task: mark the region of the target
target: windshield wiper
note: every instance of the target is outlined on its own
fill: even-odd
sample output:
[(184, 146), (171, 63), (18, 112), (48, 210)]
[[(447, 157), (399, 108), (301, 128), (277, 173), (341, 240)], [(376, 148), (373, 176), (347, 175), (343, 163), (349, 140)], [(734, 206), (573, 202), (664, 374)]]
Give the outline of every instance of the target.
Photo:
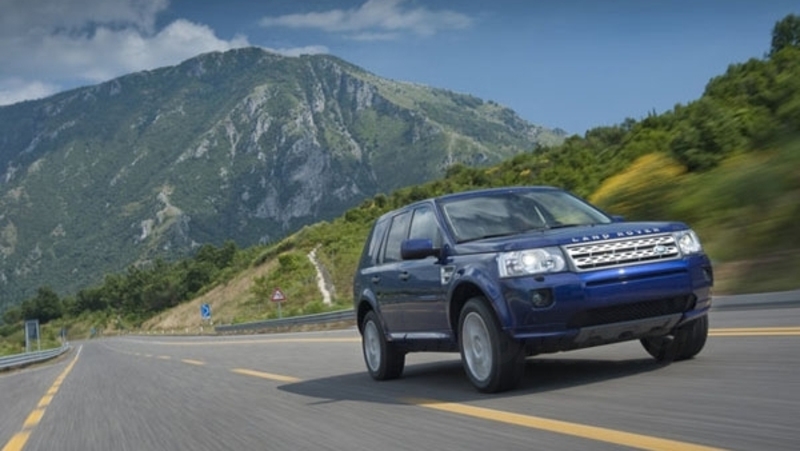
[(569, 228), (571, 227), (592, 226), (596, 225), (596, 223), (588, 223), (586, 224), (559, 224), (550, 226), (546, 226), (546, 228), (551, 229)]
[(493, 234), (489, 234), (467, 239), (459, 240), (458, 244), (481, 240), (501, 237), (513, 235), (520, 233), (515, 231), (513, 232), (506, 232)]

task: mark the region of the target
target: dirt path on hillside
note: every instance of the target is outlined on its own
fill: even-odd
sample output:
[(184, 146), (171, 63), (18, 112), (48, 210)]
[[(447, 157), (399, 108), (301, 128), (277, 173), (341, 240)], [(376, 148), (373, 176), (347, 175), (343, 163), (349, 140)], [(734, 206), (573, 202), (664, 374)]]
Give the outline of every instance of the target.
[(323, 304), (329, 307), (332, 303), (332, 283), (328, 274), (323, 265), (319, 261), (316, 256), (316, 253), (320, 246), (316, 246), (308, 255), (309, 259), (314, 266), (317, 274), (316, 278), (318, 288), (323, 298)]

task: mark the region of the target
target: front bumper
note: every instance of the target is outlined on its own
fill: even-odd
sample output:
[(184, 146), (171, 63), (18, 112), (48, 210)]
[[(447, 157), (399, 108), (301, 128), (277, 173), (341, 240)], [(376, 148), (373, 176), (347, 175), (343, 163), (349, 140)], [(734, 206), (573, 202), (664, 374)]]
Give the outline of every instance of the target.
[[(525, 343), (530, 353), (555, 352), (653, 336), (667, 335), (677, 326), (706, 314), (711, 306), (711, 290), (713, 279), (710, 264), (705, 256), (696, 256), (677, 260), (581, 273), (561, 273), (538, 278), (524, 277), (504, 280), (501, 291), (507, 307), (506, 331), (516, 339)], [(545, 308), (536, 308), (532, 301), (535, 292), (550, 293), (553, 303)]]

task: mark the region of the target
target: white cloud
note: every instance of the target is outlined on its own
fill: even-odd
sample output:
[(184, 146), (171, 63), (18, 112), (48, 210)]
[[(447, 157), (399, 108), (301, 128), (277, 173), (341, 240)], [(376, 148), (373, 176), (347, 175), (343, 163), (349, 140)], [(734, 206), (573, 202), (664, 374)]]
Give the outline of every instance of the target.
[[(202, 53), (227, 50), (251, 45), (245, 35), (223, 40), (207, 25), (179, 18), (165, 25), (159, 25), (159, 16), (167, 11), (170, 0), (0, 0), (0, 106), (25, 100), (45, 97), (66, 89), (102, 82), (128, 73), (176, 64)], [(464, 28), (471, 24), (471, 18), (455, 12), (408, 6), (405, 0), (369, 0), (358, 8), (300, 15), (293, 15), (263, 19), (264, 26), (316, 27), (324, 30), (349, 32), (351, 39), (372, 41), (395, 39), (406, 33), (429, 36), (440, 30)], [(289, 56), (328, 53), (328, 47), (318, 45), (295, 48), (266, 49)]]
[(331, 32), (339, 32), (352, 33), (351, 37), (362, 40), (371, 39), (384, 39), (399, 37), (399, 32), (408, 32), (422, 36), (430, 36), (442, 30), (468, 28), (473, 22), (469, 16), (450, 10), (431, 10), (425, 7), (406, 7), (407, 0), (369, 0), (358, 8), (345, 10), (340, 9), (302, 14), (292, 14), (274, 17), (265, 17), (259, 22), (262, 27), (310, 28)]
[(19, 36), (26, 33), (34, 34), (49, 33), (55, 30), (63, 32), (75, 32), (83, 29), (90, 24), (115, 24), (119, 26), (133, 26), (147, 33), (153, 33), (156, 15), (168, 7), (169, 0), (3, 0), (2, 13), (0, 17), (0, 36)]
[(58, 67), (81, 79), (91, 82), (100, 82), (122, 74), (174, 64), (198, 54), (213, 51), (222, 51), (249, 45), (245, 37), (237, 37), (230, 41), (220, 40), (209, 27), (178, 19), (154, 35), (145, 35), (132, 28), (117, 30), (105, 27), (98, 28), (91, 37), (87, 36), (75, 37), (59, 35), (48, 36), (43, 41), (37, 58), (28, 61), (34, 66)]
[(246, 37), (237, 36), (229, 40), (219, 39), (210, 27), (185, 20), (176, 20), (160, 30), (155, 30), (156, 16), (168, 6), (168, 0), (4, 0), (3, 12), (0, 16), (0, 105), (46, 96), (65, 88), (104, 81), (127, 73), (175, 64), (204, 52), (227, 50), (250, 45)]
[(0, 80), (0, 105), (6, 105), (15, 103), (26, 100), (30, 100), (42, 98), (49, 96), (59, 91), (59, 87), (55, 85), (45, 83), (38, 81), (29, 81), (18, 79), (9, 79), (5, 80)]
[(329, 53), (329, 49), (325, 46), (317, 45), (315, 46), (310, 46), (293, 48), (289, 48), (273, 49), (269, 48), (265, 49), (287, 56), (295, 57), (303, 55), (325, 54)]

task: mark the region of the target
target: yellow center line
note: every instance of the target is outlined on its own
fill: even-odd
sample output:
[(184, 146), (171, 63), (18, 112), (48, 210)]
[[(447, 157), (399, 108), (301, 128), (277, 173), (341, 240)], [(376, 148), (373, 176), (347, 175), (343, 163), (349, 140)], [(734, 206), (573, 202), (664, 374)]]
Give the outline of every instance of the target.
[[(361, 343), (361, 337), (347, 337), (345, 338), (278, 338), (235, 340), (193, 341), (157, 341), (131, 340), (138, 342), (159, 345), (192, 346), (237, 345), (272, 344), (303, 343)], [(717, 328), (709, 330), (709, 336), (775, 336), (779, 335), (792, 336), (800, 335), (800, 327), (761, 327), (759, 328)], [(146, 357), (152, 357), (152, 354), (141, 354), (137, 353), (136, 355), (143, 355)]]
[(129, 340), (141, 343), (161, 345), (192, 346), (227, 345), (241, 345), (264, 344), (297, 343), (361, 343), (361, 337), (351, 337), (349, 338), (285, 338), (263, 339), (235, 340), (196, 341), (159, 341), (137, 340)]
[(729, 332), (744, 331), (748, 331), (752, 332), (757, 331), (771, 330), (778, 331), (796, 331), (800, 330), (800, 326), (789, 326), (785, 327), (761, 327), (739, 328), (717, 328), (711, 329), (712, 331)]
[(745, 337), (768, 336), (800, 336), (800, 331), (796, 332), (771, 332), (765, 331), (766, 332), (732, 333), (710, 333), (709, 336), (716, 337)]
[(269, 373), (245, 369), (232, 369), (231, 371), (238, 374), (255, 377), (282, 382), (296, 383), (301, 381), (301, 379), (289, 376), (280, 375)]
[(38, 425), (42, 418), (44, 414), (45, 409), (41, 408), (35, 408), (29, 415), (25, 421), (23, 425), (23, 429), (31, 429), (37, 425)]
[[(465, 404), (451, 403), (425, 399), (412, 399), (402, 401), (418, 406), (481, 419), (531, 428), (598, 441), (640, 449), (658, 451), (671, 451), (677, 449), (684, 451), (720, 451), (722, 449), (690, 443), (599, 427), (507, 412), (503, 411), (471, 406)], [(294, 383), (303, 381), (298, 378), (246, 369), (238, 368), (230, 370), (238, 374), (276, 381)]]
[(50, 403), (52, 401), (53, 395), (47, 394), (40, 400), (40, 401), (37, 406), (37, 407), (42, 408), (47, 407)]
[[(190, 346), (212, 346), (243, 345), (305, 343), (322, 343), (326, 344), (339, 343), (360, 343), (361, 337), (346, 337), (344, 338), (275, 338), (240, 340), (189, 341), (158, 341), (132, 340), (138, 342), (159, 345)], [(764, 327), (760, 328), (718, 328), (709, 330), (709, 336), (718, 337), (778, 336), (800, 336), (800, 327)], [(167, 356), (160, 355), (155, 358), (166, 360), (171, 358)], [(152, 358), (153, 354), (134, 354)]]
[(796, 336), (800, 335), (800, 327), (764, 327), (762, 328), (721, 328), (711, 329), (709, 332), (709, 336), (723, 336), (727, 337), (738, 336)]
[[(717, 451), (721, 449), (691, 443), (600, 427), (508, 412), (462, 404), (422, 399), (405, 399), (406, 403), (435, 410), (556, 433), (638, 449), (661, 451), (679, 449), (689, 451)], [(361, 341), (360, 336), (350, 338), (289, 338), (246, 340), (202, 341), (142, 341), (149, 344), (187, 346), (275, 344), (290, 343), (357, 343)], [(745, 336), (800, 336), (800, 327), (766, 327), (762, 328), (719, 328), (710, 330), (708, 335), (722, 337)], [(240, 368), (229, 370), (237, 374), (275, 381), (291, 383), (302, 382), (300, 378)], [(20, 451), (27, 438), (27, 431), (22, 431), (1, 451)], [(184, 363), (204, 366), (205, 362), (188, 359), (181, 359)], [(10, 444), (19, 442), (23, 444), (17, 448), (9, 448)], [(170, 356), (158, 355), (158, 359), (170, 359)], [(152, 357), (151, 353), (144, 356)]]
[(40, 422), (45, 413), (47, 407), (58, 390), (61, 384), (74, 367), (79, 357), (82, 348), (80, 348), (73, 359), (62, 372), (48, 390), (46, 394), (41, 398), (37, 406), (29, 415), (24, 422), (22, 430), (15, 434), (6, 444), (1, 451), (22, 451), (30, 436), (31, 432)]
[(645, 450), (669, 451), (679, 449), (683, 451), (719, 451), (719, 449), (690, 443), (649, 436), (593, 426), (507, 412), (461, 404), (422, 399), (406, 399), (405, 401), (413, 405), (456, 414), (551, 432)]
[(19, 451), (23, 449), (28, 440), (30, 435), (30, 431), (24, 430), (13, 436), (9, 442), (5, 445), (2, 451)]
[(188, 364), (200, 366), (205, 365), (205, 362), (197, 360), (187, 359), (182, 359), (181, 361)]

